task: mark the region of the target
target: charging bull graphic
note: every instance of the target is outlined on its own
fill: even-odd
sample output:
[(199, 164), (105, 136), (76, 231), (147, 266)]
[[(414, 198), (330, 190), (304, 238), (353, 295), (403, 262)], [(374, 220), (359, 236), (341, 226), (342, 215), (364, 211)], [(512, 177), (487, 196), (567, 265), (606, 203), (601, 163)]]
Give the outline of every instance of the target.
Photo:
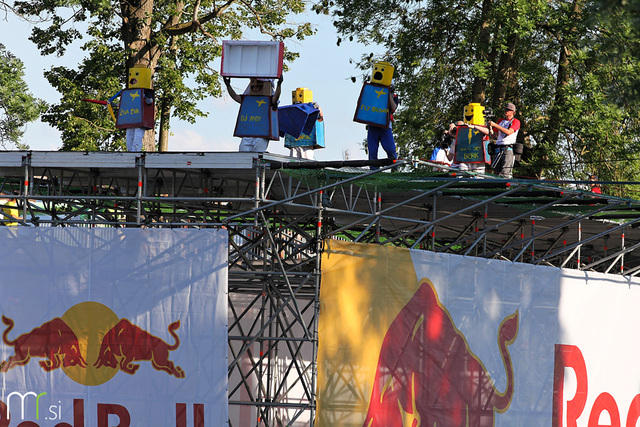
[(7, 337), (14, 326), (14, 321), (3, 315), (2, 322), (7, 326), (2, 337), (5, 344), (14, 348), (14, 355), (0, 363), (0, 372), (6, 372), (14, 367), (26, 365), (32, 357), (46, 358), (38, 363), (46, 371), (51, 371), (57, 368), (75, 366), (86, 367), (86, 362), (81, 354), (78, 338), (71, 328), (60, 318), (55, 318), (35, 328), (30, 332), (22, 334), (12, 341)]
[(107, 381), (119, 371), (132, 375), (140, 368), (140, 364), (135, 362), (150, 361), (153, 368), (180, 379), (185, 377), (185, 371), (169, 359), (170, 352), (176, 350), (180, 345), (180, 339), (176, 332), (180, 327), (180, 320), (175, 321), (168, 326), (168, 331), (175, 343), (170, 344), (124, 318), (118, 318), (107, 306), (94, 302), (85, 302), (74, 306), (61, 317), (54, 318), (10, 341), (9, 336), (14, 327), (14, 320), (3, 315), (2, 320), (7, 327), (2, 336), (5, 345), (13, 347), (14, 355), (0, 363), (0, 372), (5, 373), (16, 367), (27, 365), (32, 358), (45, 358), (38, 363), (47, 372), (60, 368), (76, 382), (86, 385), (98, 385)]
[(423, 279), (418, 290), (393, 321), (383, 341), (368, 411), (363, 427), (494, 427), (494, 412), (505, 412), (510, 405), (514, 390), (514, 378), (512, 362), (507, 346), (513, 343), (517, 337), (519, 320), (517, 311), (503, 320), (498, 332), (498, 344), (506, 370), (507, 378), (506, 389), (502, 393), (497, 390), (481, 362), (469, 349), (464, 336), (455, 326), (448, 312), (440, 303), (433, 285), (427, 279)]
[(169, 344), (132, 323), (126, 319), (121, 319), (104, 337), (99, 352), (98, 358), (94, 365), (97, 369), (103, 366), (114, 368), (118, 367), (122, 371), (129, 374), (134, 374), (140, 365), (132, 363), (138, 361), (150, 361), (154, 369), (163, 371), (178, 378), (185, 378), (185, 371), (169, 360), (169, 352), (178, 348), (180, 344), (179, 337), (175, 331), (180, 327), (180, 320), (175, 321), (168, 326), (168, 330), (175, 341), (173, 345)]

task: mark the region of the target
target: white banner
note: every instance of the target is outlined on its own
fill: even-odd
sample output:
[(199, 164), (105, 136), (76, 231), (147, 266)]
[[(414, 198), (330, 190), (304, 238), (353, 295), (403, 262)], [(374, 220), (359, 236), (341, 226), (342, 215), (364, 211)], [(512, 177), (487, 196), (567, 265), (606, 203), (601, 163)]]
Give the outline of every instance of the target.
[(321, 307), (319, 321), (317, 426), (382, 427), (511, 427), (515, 426), (566, 427), (638, 427), (640, 415), (640, 364), (636, 362), (640, 347), (632, 332), (640, 322), (640, 279), (486, 259), (332, 240), (326, 241), (322, 262)]
[[(0, 229), (0, 266), (2, 273), (0, 308), (2, 336), (0, 347), (0, 426), (14, 427), (26, 420), (29, 426), (76, 427), (139, 426), (214, 427), (228, 425), (227, 392), (227, 265), (228, 239), (226, 230), (109, 229), (105, 228), (4, 228)], [(7, 422), (7, 408), (12, 418)]]
[(636, 360), (640, 351), (640, 341), (635, 339), (632, 331), (640, 324), (640, 280), (605, 274), (442, 254), (420, 251), (410, 251), (418, 279), (427, 278), (433, 283), (441, 303), (450, 312), (452, 321), (466, 339), (469, 349), (477, 356), (495, 384), (496, 390), (505, 390), (508, 373), (498, 345), (498, 330), (505, 318), (517, 312), (519, 323), (517, 338), (507, 347), (512, 360), (514, 379), (513, 395), (508, 409), (495, 414), (495, 426), (618, 426), (637, 427), (640, 414), (640, 365)]

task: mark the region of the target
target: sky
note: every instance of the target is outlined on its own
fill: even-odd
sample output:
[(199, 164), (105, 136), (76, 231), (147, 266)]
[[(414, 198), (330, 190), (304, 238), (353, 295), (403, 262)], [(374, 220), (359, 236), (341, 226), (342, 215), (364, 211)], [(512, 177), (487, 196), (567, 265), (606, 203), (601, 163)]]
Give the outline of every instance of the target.
[[(300, 57), (289, 65), (289, 71), (284, 72), (280, 105), (291, 105), (291, 92), (301, 86), (313, 91), (313, 100), (319, 103), (325, 118), (325, 149), (314, 150), (316, 160), (366, 159), (362, 144), (366, 134), (365, 125), (352, 121), (362, 85), (361, 72), (354, 63), (364, 54), (383, 52), (381, 47), (353, 42), (343, 41), (337, 46), (337, 34), (328, 16), (309, 12), (292, 18), (297, 22), (310, 21), (317, 30), (316, 34), (302, 41), (293, 40), (285, 42), (288, 49), (299, 53)], [(207, 118), (198, 118), (194, 125), (172, 117), (169, 151), (179, 152), (202, 151), (237, 151), (241, 139), (233, 136), (239, 106), (224, 90), (221, 98), (208, 98), (199, 104), (200, 109), (209, 113)], [(25, 66), (25, 80), (33, 95), (50, 103), (58, 102), (60, 95), (44, 78), (43, 72), (54, 66), (64, 65), (75, 68), (85, 53), (78, 49), (69, 49), (63, 57), (48, 56), (42, 57), (33, 43), (28, 40), (32, 25), (11, 15), (0, 18), (0, 41), (8, 50), (21, 59)], [(62, 145), (59, 132), (43, 122), (38, 121), (28, 124), (22, 142), (28, 144), (32, 150), (58, 150)], [(288, 155), (290, 150), (285, 149), (282, 138), (278, 141), (271, 141), (267, 152)], [(248, 79), (232, 79), (232, 85), (238, 93), (242, 92), (248, 83)], [(220, 70), (220, 59), (212, 61), (214, 69)], [(251, 40), (268, 40), (264, 35)], [(356, 84), (351, 81), (352, 75), (358, 77)]]

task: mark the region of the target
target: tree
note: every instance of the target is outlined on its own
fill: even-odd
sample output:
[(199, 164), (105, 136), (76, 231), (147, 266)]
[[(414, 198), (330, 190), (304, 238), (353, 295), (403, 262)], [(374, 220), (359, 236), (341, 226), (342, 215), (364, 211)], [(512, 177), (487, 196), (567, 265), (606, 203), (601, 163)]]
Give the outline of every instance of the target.
[(0, 43), (0, 144), (6, 150), (12, 144), (21, 149), (29, 149), (27, 145), (20, 143), (26, 124), (39, 118), (40, 114), (46, 109), (46, 104), (29, 93), (28, 88), (23, 79), (24, 75), (24, 66), (20, 60), (6, 50), (5, 46)]
[[(427, 157), (449, 122), (461, 119), (464, 106), (471, 102), (503, 102), (506, 96), (515, 101), (513, 83), (510, 87), (504, 82), (501, 96), (494, 96), (493, 85), (497, 82), (496, 75), (514, 75), (512, 60), (508, 62), (506, 54), (513, 56), (518, 34), (527, 31), (533, 24), (519, 14), (517, 20), (501, 19), (501, 15), (514, 8), (529, 10), (531, 2), (520, 0), (509, 1), (510, 8), (492, 0), (472, 1), (441, 0), (426, 2), (367, 0), (348, 1), (340, 0), (317, 4), (316, 11), (334, 14), (336, 29), (345, 36), (354, 37), (365, 43), (379, 43), (387, 48), (385, 59), (396, 66), (396, 86), (400, 92), (402, 104), (394, 125), (400, 154)], [(363, 63), (361, 67), (370, 69), (370, 65)], [(512, 43), (511, 50), (506, 49)]]
[[(294, 37), (301, 39), (313, 33), (308, 23), (295, 26), (286, 25), (287, 14), (303, 12), (305, 8), (303, 0), (228, 0), (220, 3), (210, 0), (174, 0), (170, 1), (132, 0), (124, 1), (90, 0), (80, 1), (40, 0), (26, 2), (16, 2), (17, 12), (27, 17), (49, 17), (46, 28), (35, 27), (30, 38), (44, 54), (62, 55), (72, 42), (83, 38), (83, 32), (71, 25), (86, 26), (86, 40), (81, 47), (88, 54), (77, 69), (58, 67), (49, 70), (45, 75), (49, 81), (62, 95), (60, 103), (50, 107), (42, 119), (62, 131), (63, 150), (123, 150), (123, 132), (116, 131), (105, 110), (98, 105), (80, 102), (84, 98), (106, 100), (119, 90), (125, 88), (128, 69), (138, 65), (152, 69), (156, 103), (160, 150), (167, 148), (171, 116), (191, 122), (207, 113), (197, 108), (197, 102), (209, 96), (217, 96), (221, 93), (218, 73), (209, 66), (210, 62), (221, 55), (221, 39), (239, 39), (245, 31), (258, 31), (278, 41)], [(155, 150), (155, 134), (147, 131), (145, 150)], [(297, 55), (287, 51), (286, 60), (293, 60)]]
[[(634, 156), (638, 154), (638, 100), (636, 95), (640, 81), (638, 51), (640, 36), (638, 29), (638, 6), (622, 0), (611, 2), (580, 0), (435, 0), (427, 2), (372, 0), (329, 0), (318, 3), (315, 11), (334, 14), (336, 28), (342, 36), (354, 37), (366, 43), (379, 43), (386, 47), (385, 59), (396, 66), (396, 85), (403, 101), (394, 125), (400, 155), (428, 157), (449, 122), (461, 119), (464, 106), (470, 102), (480, 102), (500, 113), (505, 102), (514, 102), (519, 108), (517, 115), (532, 147), (515, 172), (521, 176), (554, 178), (584, 178), (588, 172), (595, 172), (604, 179), (633, 180), (640, 163)], [(361, 68), (369, 70), (372, 58), (363, 58)]]

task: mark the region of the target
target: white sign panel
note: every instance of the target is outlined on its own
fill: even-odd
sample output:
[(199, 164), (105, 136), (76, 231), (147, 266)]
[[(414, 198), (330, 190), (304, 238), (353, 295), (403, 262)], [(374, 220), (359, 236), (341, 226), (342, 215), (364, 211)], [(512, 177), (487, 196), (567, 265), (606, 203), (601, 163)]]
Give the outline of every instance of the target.
[(4, 227), (0, 229), (0, 269), (2, 273), (0, 308), (2, 337), (0, 345), (0, 426), (77, 427), (138, 426), (214, 427), (227, 425), (227, 267), (228, 239), (226, 230), (198, 230)]
[[(425, 277), (432, 282), (442, 305), (451, 315), (451, 319), (495, 384), (495, 389), (509, 393), (510, 403), (507, 409), (495, 414), (495, 427), (518, 426), (619, 426), (636, 427), (640, 418), (640, 364), (636, 362), (640, 351), (640, 342), (634, 335), (635, 327), (640, 324), (640, 283), (638, 279), (604, 274), (418, 251), (410, 251), (418, 280)], [(499, 348), (498, 332), (503, 321), (516, 312), (518, 320), (518, 335), (507, 347)], [(514, 376), (513, 389), (509, 391), (507, 385), (510, 372)]]

